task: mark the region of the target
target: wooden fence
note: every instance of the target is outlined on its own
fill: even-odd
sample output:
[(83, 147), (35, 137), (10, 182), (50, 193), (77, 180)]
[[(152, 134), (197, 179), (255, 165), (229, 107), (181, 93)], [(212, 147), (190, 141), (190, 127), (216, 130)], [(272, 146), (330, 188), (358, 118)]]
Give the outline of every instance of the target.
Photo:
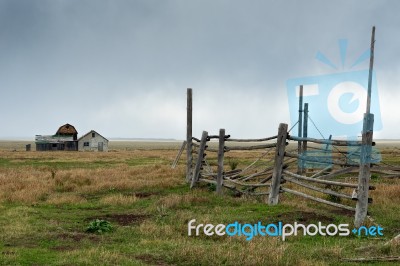
[[(273, 172), (273, 160), (267, 158), (267, 155), (272, 153), (277, 143), (273, 142), (278, 136), (262, 139), (230, 139), (230, 135), (225, 135), (225, 130), (221, 128), (218, 136), (208, 135), (208, 132), (203, 131), (201, 139), (193, 138), (192, 156), (194, 162), (191, 166), (193, 175), (190, 178), (191, 187), (193, 187), (199, 182), (211, 183), (216, 185), (216, 190), (218, 194), (222, 194), (222, 187), (226, 187), (240, 194), (259, 195), (268, 195), (268, 190), (271, 184), (270, 182)], [(243, 169), (236, 169), (226, 170), (224, 165), (225, 154), (234, 151), (246, 151), (263, 150), (262, 154), (251, 163)], [(213, 153), (217, 156), (216, 169), (213, 169), (212, 165), (207, 161), (208, 155)], [(209, 147), (210, 140), (214, 138), (218, 138), (218, 149)], [(250, 142), (252, 143), (259, 142), (262, 144), (244, 145), (229, 145), (235, 142)], [(258, 188), (265, 188), (258, 192), (253, 191)]]
[[(192, 136), (192, 90), (188, 88), (187, 101), (187, 139), (182, 145), (174, 165), (175, 165), (186, 146), (187, 181), (192, 189), (199, 183), (207, 183), (215, 185), (216, 193), (222, 194), (224, 189), (229, 189), (238, 194), (266, 196), (266, 202), (271, 205), (279, 204), (279, 193), (287, 193), (328, 205), (355, 212), (355, 226), (361, 226), (367, 214), (368, 204), (372, 203), (372, 199), (368, 197), (368, 191), (376, 188), (368, 184), (372, 172), (385, 177), (400, 177), (400, 168), (374, 164), (371, 147), (375, 145), (372, 139), (372, 132), (373, 114), (365, 114), (363, 132), (370, 136), (360, 141), (350, 141), (327, 139), (307, 138), (307, 123), (303, 123), (303, 137), (291, 136), (286, 123), (279, 124), (277, 135), (265, 138), (255, 139), (235, 139), (225, 133), (225, 129), (220, 129), (219, 135), (209, 135), (207, 131), (203, 131), (200, 139)], [(233, 169), (227, 170), (226, 153), (237, 150), (246, 151), (260, 151), (259, 155), (243, 169)], [(292, 143), (297, 145), (287, 145)], [(304, 110), (307, 110), (306, 104)], [(291, 149), (294, 146), (298, 148)]]
[[(286, 124), (280, 124), (277, 135), (269, 138), (244, 140), (240, 139), (231, 139), (222, 128), (217, 136), (208, 135), (208, 131), (203, 131), (201, 139), (193, 138), (191, 158), (193, 162), (190, 166), (189, 180), (191, 189), (201, 182), (214, 184), (218, 194), (223, 194), (223, 188), (229, 189), (238, 194), (253, 195), (264, 195), (268, 197), (266, 201), (271, 205), (279, 204), (279, 193), (287, 193), (339, 208), (351, 211), (357, 211), (355, 204), (360, 198), (367, 201), (367, 204), (372, 202), (371, 198), (361, 196), (357, 176), (352, 176), (360, 171), (360, 164), (350, 160), (341, 152), (333, 153), (331, 157), (336, 159), (327, 160), (323, 155), (322, 159), (317, 156), (300, 155), (287, 149), (289, 141), (300, 141), (310, 143), (323, 143), (323, 140), (308, 139), (293, 137), (288, 134)], [(226, 170), (225, 154), (235, 150), (258, 150), (262, 151), (259, 157), (243, 169), (236, 169)], [(309, 162), (318, 163), (320, 168), (306, 168), (302, 174), (296, 173), (300, 165)], [(239, 146), (229, 145), (232, 141), (239, 142), (261, 142), (256, 145)], [(209, 147), (212, 138), (218, 138), (218, 148)], [(345, 145), (350, 143), (334, 140), (329, 142), (339, 145)], [(210, 165), (209, 160), (218, 157), (215, 165)], [(352, 146), (361, 146), (361, 143), (351, 143)], [(376, 189), (372, 186), (368, 186), (368, 190)]]
[[(277, 135), (268, 138), (256, 139), (234, 139), (225, 134), (225, 129), (220, 129), (219, 135), (210, 135), (204, 130), (200, 140), (192, 136), (192, 89), (187, 89), (187, 138), (178, 155), (175, 165), (186, 145), (186, 162), (187, 171), (186, 178), (192, 189), (199, 181), (214, 184), (218, 194), (223, 194), (223, 188), (227, 188), (241, 194), (258, 195), (266, 195), (268, 204), (272, 205), (279, 204), (279, 193), (287, 193), (339, 208), (355, 212), (355, 226), (360, 227), (366, 217), (369, 203), (373, 201), (368, 196), (370, 190), (376, 189), (368, 184), (372, 173), (377, 173), (381, 176), (393, 178), (400, 177), (400, 168), (376, 164), (373, 157), (373, 129), (374, 115), (370, 112), (371, 90), (375, 35), (375, 27), (373, 27), (371, 39), (370, 64), (368, 80), (367, 107), (364, 117), (361, 141), (332, 140), (332, 136), (327, 139), (308, 138), (308, 103), (303, 103), (303, 85), (299, 89), (299, 107), (298, 136), (291, 136), (287, 124), (280, 124)], [(225, 153), (235, 150), (261, 150), (262, 154), (253, 162), (243, 169), (233, 169), (226, 171), (224, 165)], [(209, 153), (215, 153), (217, 158), (216, 170), (211, 166), (206, 157)], [(209, 142), (213, 139), (218, 139), (218, 148), (209, 147)], [(251, 145), (229, 145), (229, 142), (251, 142)], [(290, 141), (295, 142), (298, 149), (291, 150), (287, 147)]]

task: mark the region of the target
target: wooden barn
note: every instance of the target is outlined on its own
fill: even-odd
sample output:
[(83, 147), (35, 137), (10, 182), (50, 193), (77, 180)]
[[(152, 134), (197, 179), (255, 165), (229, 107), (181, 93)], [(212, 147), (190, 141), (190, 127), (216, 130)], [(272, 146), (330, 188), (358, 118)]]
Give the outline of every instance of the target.
[(61, 136), (72, 137), (75, 142), (77, 139), (78, 133), (74, 126), (71, 125), (67, 123), (59, 128), (56, 133), (57, 136)]
[(78, 139), (78, 150), (81, 151), (92, 151), (107, 152), (108, 150), (108, 144), (109, 140), (104, 137), (97, 132), (93, 130), (90, 131)]
[(36, 151), (76, 151), (78, 150), (78, 144), (77, 137), (78, 133), (74, 126), (67, 123), (58, 129), (55, 135), (36, 135), (35, 137)]

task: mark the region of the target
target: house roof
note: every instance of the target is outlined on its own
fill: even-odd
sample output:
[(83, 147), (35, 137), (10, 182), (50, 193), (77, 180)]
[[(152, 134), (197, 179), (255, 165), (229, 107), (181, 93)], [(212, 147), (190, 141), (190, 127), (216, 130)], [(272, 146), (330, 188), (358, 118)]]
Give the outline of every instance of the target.
[(71, 135), (78, 134), (78, 133), (74, 126), (71, 125), (67, 123), (68, 124), (66, 124), (62, 126), (57, 130), (56, 135)]
[(82, 140), (81, 139), (94, 132), (95, 133), (97, 134), (106, 140), (109, 141), (109, 140), (94, 130), (92, 130), (90, 131), (79, 138), (78, 141)]

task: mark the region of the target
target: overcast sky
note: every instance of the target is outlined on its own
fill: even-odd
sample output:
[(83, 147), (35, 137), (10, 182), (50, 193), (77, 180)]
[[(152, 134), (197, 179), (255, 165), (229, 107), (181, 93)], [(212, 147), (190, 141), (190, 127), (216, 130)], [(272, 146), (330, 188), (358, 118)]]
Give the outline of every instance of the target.
[[(400, 42), (400, 1), (301, 1), (213, 0), (205, 1), (165, 0), (0, 0), (0, 138), (33, 138), (37, 134), (54, 134), (58, 127), (66, 123), (74, 125), (81, 136), (92, 129), (109, 138), (121, 137), (134, 138), (169, 138), (184, 139), (186, 127), (186, 88), (193, 88), (194, 102), (194, 135), (199, 136), (204, 129), (215, 135), (221, 127), (234, 137), (263, 137), (276, 134), (279, 123), (285, 122), (291, 125), (286, 84), (289, 79), (350, 71), (349, 66), (370, 46), (371, 26), (376, 25), (375, 64), (383, 128), (373, 136), (377, 138), (400, 138), (399, 114), (400, 84), (399, 52)], [(345, 64), (342, 68), (338, 39), (347, 39), (348, 44)], [(319, 51), (340, 68), (334, 69), (315, 58)], [(350, 70), (363, 70), (369, 68), (367, 60)], [(311, 108), (310, 115), (319, 113)]]

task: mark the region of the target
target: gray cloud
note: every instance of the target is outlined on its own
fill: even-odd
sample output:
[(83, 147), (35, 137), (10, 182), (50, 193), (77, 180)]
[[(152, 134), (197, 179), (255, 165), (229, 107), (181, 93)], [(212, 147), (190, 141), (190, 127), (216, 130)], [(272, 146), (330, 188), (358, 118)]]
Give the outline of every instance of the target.
[[(45, 0), (31, 1), (26, 0), (12, 1), (2, 0), (0, 4), (0, 119), (3, 127), (0, 137), (28, 137), (33, 135), (54, 133), (58, 126), (67, 122), (74, 124), (80, 133), (94, 129), (109, 137), (150, 137), (183, 138), (185, 130), (185, 95), (187, 86), (194, 88), (195, 104), (195, 130), (198, 135), (204, 129), (216, 132), (219, 127), (225, 127), (229, 133), (242, 137), (254, 137), (274, 134), (279, 122), (289, 122), (285, 81), (294, 77), (332, 73), (331, 69), (314, 59), (316, 52), (321, 51), (336, 63), (340, 62), (337, 40), (345, 37), (349, 41), (347, 61), (353, 61), (369, 46), (371, 26), (377, 25), (376, 62), (375, 67), (383, 100), (392, 102), (381, 103), (384, 115), (384, 129), (379, 136), (393, 138), (400, 134), (393, 112), (387, 108), (394, 107), (392, 95), (398, 80), (398, 50), (400, 39), (397, 34), (400, 21), (396, 13), (400, 4), (394, 1), (170, 1)], [(361, 67), (369, 66), (366, 61)]]

